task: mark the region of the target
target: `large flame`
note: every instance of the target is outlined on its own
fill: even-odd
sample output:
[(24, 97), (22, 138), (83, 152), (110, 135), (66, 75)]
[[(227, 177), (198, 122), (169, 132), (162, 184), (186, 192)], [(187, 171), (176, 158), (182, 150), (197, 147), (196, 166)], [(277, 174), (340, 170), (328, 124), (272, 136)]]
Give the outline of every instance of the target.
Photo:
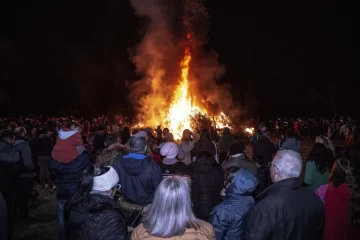
[[(172, 132), (175, 139), (179, 139), (182, 135), (182, 131), (185, 129), (191, 129), (191, 118), (194, 114), (199, 113), (206, 116), (208, 115), (206, 108), (201, 108), (196, 102), (191, 95), (190, 90), (189, 72), (191, 60), (192, 60), (190, 48), (186, 48), (184, 56), (181, 62), (180, 61), (181, 75), (178, 84), (174, 92), (172, 101), (170, 105), (167, 117), (165, 121)], [(214, 119), (218, 128), (222, 128), (227, 126), (230, 121), (228, 117), (222, 112), (220, 114), (214, 117)]]
[[(192, 119), (196, 114), (200, 114), (211, 120), (214, 127), (218, 129), (221, 129), (225, 127), (230, 127), (231, 122), (228, 116), (224, 112), (211, 116), (206, 108), (206, 104), (200, 97), (196, 96), (197, 92), (196, 89), (190, 89), (195, 84), (191, 84), (189, 77), (190, 68), (192, 59), (190, 47), (185, 47), (184, 56), (179, 65), (181, 71), (178, 82), (172, 95), (171, 102), (163, 108), (157, 108), (157, 115), (149, 114), (150, 117), (145, 119), (144, 123), (141, 122), (134, 126), (136, 128), (142, 128), (149, 124), (151, 128), (157, 125), (161, 125), (169, 128), (169, 129), (173, 135), (174, 139), (179, 140), (182, 136), (183, 130), (188, 129), (192, 131), (191, 123)], [(157, 100), (163, 100), (163, 96), (160, 94), (156, 94), (152, 95), (149, 95), (148, 102), (160, 102)], [(152, 79), (152, 89), (158, 89), (158, 84), (161, 78), (156, 73)], [(187, 37), (189, 41), (192, 36), (189, 35)], [(154, 68), (154, 72), (158, 72), (155, 66)], [(211, 126), (201, 126), (207, 128)]]

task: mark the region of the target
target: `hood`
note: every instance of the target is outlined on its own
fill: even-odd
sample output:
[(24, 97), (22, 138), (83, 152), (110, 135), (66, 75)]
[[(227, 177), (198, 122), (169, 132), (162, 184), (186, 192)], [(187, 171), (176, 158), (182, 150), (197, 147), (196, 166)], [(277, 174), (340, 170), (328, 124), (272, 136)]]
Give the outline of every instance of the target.
[(151, 164), (152, 162), (149, 158), (149, 157), (143, 154), (131, 153), (130, 154), (123, 156), (121, 160), (120, 159), (120, 163), (126, 173), (131, 176), (137, 176), (144, 172)]
[(13, 147), (14, 146), (21, 144), (29, 144), (27, 141), (23, 140), (15, 140), (14, 143)]
[(251, 194), (256, 188), (258, 184), (258, 180), (257, 179), (252, 173), (245, 169), (239, 169), (241, 170), (237, 171), (232, 181), (227, 190), (227, 195), (231, 196), (232, 195), (251, 195)]
[(63, 140), (68, 138), (77, 133), (77, 131), (76, 130), (66, 129), (61, 129), (58, 133), (58, 137)]
[(6, 143), (2, 142), (0, 142), (0, 161), (2, 161), (10, 163), (19, 161), (20, 159), (19, 153), (16, 150), (12, 149), (12, 147)]
[(211, 172), (211, 171), (215, 164), (216, 166), (217, 164), (216, 160), (212, 157), (201, 157), (203, 158), (196, 159), (196, 161), (191, 163), (190, 166), (189, 166), (192, 171), (200, 173), (207, 173)]
[(114, 200), (107, 196), (105, 196), (98, 194), (91, 194), (90, 200), (89, 204), (84, 204), (76, 206), (75, 206), (71, 209), (71, 213), (70, 216), (72, 225), (76, 226), (80, 225), (85, 222), (89, 219), (91, 214), (95, 214), (102, 211), (106, 209), (110, 209), (114, 208), (115, 204)]

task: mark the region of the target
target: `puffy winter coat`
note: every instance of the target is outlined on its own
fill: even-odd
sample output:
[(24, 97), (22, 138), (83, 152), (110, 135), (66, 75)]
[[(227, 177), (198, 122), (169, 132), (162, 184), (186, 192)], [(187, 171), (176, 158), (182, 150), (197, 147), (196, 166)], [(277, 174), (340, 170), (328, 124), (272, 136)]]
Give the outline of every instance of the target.
[(98, 194), (91, 194), (90, 201), (87, 206), (76, 206), (71, 209), (67, 223), (69, 238), (71, 240), (123, 240), (129, 238), (124, 218), (120, 211), (115, 208), (115, 202), (112, 198)]
[(191, 179), (191, 197), (193, 204), (194, 211), (195, 215), (199, 218), (206, 219), (210, 216), (210, 213), (214, 206), (219, 203), (220, 199), (220, 194), (223, 187), (224, 181), (224, 173), (222, 167), (217, 163), (213, 157), (203, 157), (198, 159), (194, 162), (189, 165), (189, 175)]
[(58, 199), (69, 199), (73, 193), (81, 177), (83, 170), (90, 164), (90, 160), (88, 152), (84, 152), (75, 159), (69, 163), (65, 163), (52, 160), (50, 163), (50, 167), (55, 171), (56, 175), (56, 195)]
[(160, 167), (155, 163), (151, 161), (149, 157), (143, 154), (131, 153), (115, 161), (113, 165), (119, 176), (119, 183), (122, 185), (121, 190), (123, 195), (125, 199), (131, 203), (139, 204), (145, 206), (151, 203), (156, 189), (162, 180), (162, 175)]
[(321, 240), (323, 235), (324, 221), (324, 206), (319, 197), (311, 190), (302, 186), (302, 181), (298, 178), (288, 178), (275, 183), (266, 189), (257, 197), (258, 203), (250, 209), (246, 217), (246, 222), (244, 239), (255, 239), (292, 240)]
[(252, 173), (245, 169), (240, 169), (235, 175), (233, 179), (226, 192), (226, 196), (225, 200), (215, 207), (212, 212), (210, 217), (210, 221), (214, 228), (216, 235), (216, 240), (230, 240), (235, 239), (240, 240), (242, 239), (245, 225), (245, 218), (246, 214), (250, 208), (255, 204), (255, 201), (251, 195), (252, 191), (254, 191), (257, 185), (258, 181)]

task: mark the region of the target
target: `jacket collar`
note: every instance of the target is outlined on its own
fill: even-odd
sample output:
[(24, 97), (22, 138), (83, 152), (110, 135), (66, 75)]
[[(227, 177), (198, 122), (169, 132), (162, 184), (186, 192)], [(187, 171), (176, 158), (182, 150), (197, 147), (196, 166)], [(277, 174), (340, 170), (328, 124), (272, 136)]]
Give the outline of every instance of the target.
[(268, 187), (262, 192), (257, 195), (256, 198), (258, 201), (264, 198), (269, 195), (274, 194), (277, 192), (290, 189), (296, 189), (302, 187), (302, 183), (300, 179), (298, 178), (290, 178), (282, 180), (281, 180), (275, 183)]

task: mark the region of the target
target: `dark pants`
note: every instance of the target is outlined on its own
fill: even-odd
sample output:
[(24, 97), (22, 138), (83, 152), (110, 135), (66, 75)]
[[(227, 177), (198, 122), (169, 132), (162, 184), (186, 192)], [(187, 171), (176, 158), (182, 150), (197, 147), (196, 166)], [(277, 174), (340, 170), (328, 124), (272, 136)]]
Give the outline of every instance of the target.
[(0, 191), (0, 239), (8, 240), (6, 239), (8, 239), (7, 232), (8, 234), (7, 223), (7, 209), (5, 200)]
[(39, 156), (38, 158), (38, 162), (40, 169), (40, 185), (45, 188), (46, 180), (49, 185), (49, 188), (52, 188), (53, 185), (52, 180), (50, 174), (49, 166), (51, 159), (51, 157), (49, 156)]
[(29, 177), (21, 177), (17, 179), (16, 194), (16, 209), (19, 209), (19, 213), (21, 218), (27, 218), (28, 216), (28, 206), (32, 193), (33, 182), (33, 178)]
[(13, 234), (13, 220), (14, 210), (15, 194), (15, 190), (12, 192), (7, 194), (4, 198), (6, 204), (7, 212), (7, 231), (8, 239), (11, 239)]
[(57, 199), (57, 206), (58, 224), (58, 240), (67, 240), (67, 236), (65, 227), (64, 218), (64, 208), (67, 201), (66, 199)]

